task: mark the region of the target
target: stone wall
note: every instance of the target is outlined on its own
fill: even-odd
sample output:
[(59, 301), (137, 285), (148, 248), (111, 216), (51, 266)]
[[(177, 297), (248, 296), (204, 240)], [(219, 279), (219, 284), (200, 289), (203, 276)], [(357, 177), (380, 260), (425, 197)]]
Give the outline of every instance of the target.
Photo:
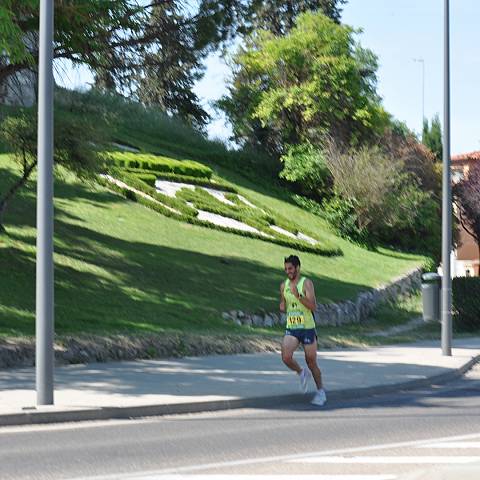
[[(55, 337), (54, 352), (56, 365), (128, 360), (210, 355), (217, 354), (234, 354), (278, 351), (282, 338), (270, 335), (223, 335), (220, 342), (218, 336), (183, 333), (168, 333), (166, 334), (132, 335), (115, 335), (105, 336), (83, 335)], [(28, 367), (35, 366), (35, 338), (18, 338), (0, 338), (0, 368)]]
[[(354, 300), (349, 300), (337, 303), (318, 304), (315, 314), (315, 320), (317, 325), (339, 326), (344, 324), (359, 323), (367, 320), (378, 305), (390, 301), (394, 301), (402, 297), (409, 296), (419, 289), (421, 284), (421, 269), (417, 268), (406, 275), (395, 280), (388, 285), (360, 293)], [(270, 327), (286, 323), (284, 315), (273, 312), (260, 311), (252, 314), (237, 310), (222, 313), (224, 320), (231, 321), (238, 325), (261, 327)]]

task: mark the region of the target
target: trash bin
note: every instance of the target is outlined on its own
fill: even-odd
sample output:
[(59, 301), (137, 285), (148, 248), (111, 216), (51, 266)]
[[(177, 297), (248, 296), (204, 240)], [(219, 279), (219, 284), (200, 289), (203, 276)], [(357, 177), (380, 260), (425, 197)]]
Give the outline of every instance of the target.
[(424, 321), (440, 321), (440, 298), (441, 276), (436, 273), (430, 272), (432, 273), (426, 273), (422, 275), (422, 286), (421, 284), (423, 307), (423, 317)]

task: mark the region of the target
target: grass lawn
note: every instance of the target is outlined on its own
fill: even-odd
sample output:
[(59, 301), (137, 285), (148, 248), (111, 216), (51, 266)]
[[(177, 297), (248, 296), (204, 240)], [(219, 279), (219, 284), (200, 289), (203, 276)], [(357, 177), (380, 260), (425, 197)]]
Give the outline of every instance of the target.
[[(114, 194), (101, 187), (89, 185), (67, 174), (55, 181), (55, 300), (56, 330), (57, 334), (90, 333), (142, 333), (186, 330), (194, 332), (245, 332), (244, 328), (235, 327), (221, 320), (221, 312), (230, 309), (256, 310), (260, 308), (276, 311), (279, 285), (283, 278), (283, 257), (291, 253), (290, 249), (263, 241), (183, 223), (166, 217)], [(304, 267), (304, 273), (313, 279), (320, 303), (354, 297), (359, 291), (382, 284), (422, 263), (424, 257), (398, 253), (384, 249), (377, 252), (362, 249), (336, 237), (327, 230), (323, 220), (283, 200), (280, 195), (268, 196), (265, 190), (224, 169), (218, 169), (222, 178), (236, 183), (239, 188), (258, 202), (276, 210), (322, 236), (338, 243), (345, 255), (338, 257), (325, 257), (304, 253), (300, 254)], [(0, 237), (0, 335), (34, 335), (35, 267), (35, 185), (33, 181), (12, 201), (6, 217), (7, 235)], [(0, 191), (4, 190), (19, 172), (7, 155), (0, 155)]]

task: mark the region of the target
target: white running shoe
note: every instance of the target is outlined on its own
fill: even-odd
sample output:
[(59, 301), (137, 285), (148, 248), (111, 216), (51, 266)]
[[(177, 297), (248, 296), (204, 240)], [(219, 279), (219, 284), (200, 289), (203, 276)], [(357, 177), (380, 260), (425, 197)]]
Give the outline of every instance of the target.
[(327, 399), (326, 394), (324, 389), (323, 388), (319, 390), (318, 390), (315, 395), (311, 402), (311, 404), (318, 406), (322, 406), (326, 403)]
[(310, 377), (310, 371), (306, 369), (302, 369), (302, 370), (299, 375), (300, 377), (300, 381), (301, 391), (304, 393), (306, 393), (308, 389), (308, 381)]

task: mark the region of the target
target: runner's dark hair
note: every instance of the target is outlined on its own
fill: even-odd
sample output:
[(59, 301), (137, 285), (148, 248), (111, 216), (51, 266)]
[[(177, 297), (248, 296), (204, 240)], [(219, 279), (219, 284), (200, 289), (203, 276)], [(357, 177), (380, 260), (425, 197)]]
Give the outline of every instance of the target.
[(285, 257), (284, 262), (285, 263), (289, 263), (296, 267), (298, 267), (301, 265), (299, 257), (295, 255), (289, 255), (291, 256)]

